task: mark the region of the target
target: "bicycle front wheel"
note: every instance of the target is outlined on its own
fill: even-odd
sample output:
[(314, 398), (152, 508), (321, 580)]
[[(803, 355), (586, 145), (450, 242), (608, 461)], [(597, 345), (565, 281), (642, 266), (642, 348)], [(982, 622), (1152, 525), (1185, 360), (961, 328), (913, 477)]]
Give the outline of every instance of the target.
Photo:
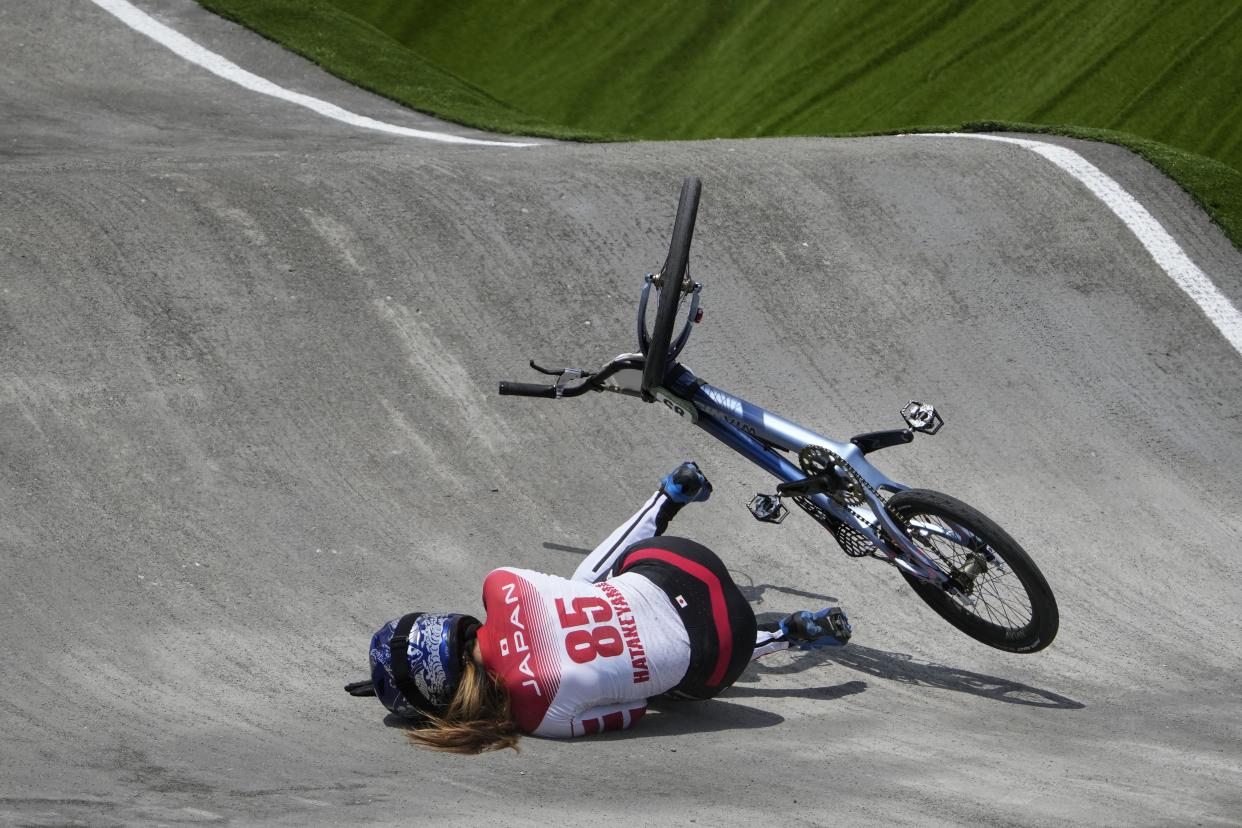
[(643, 393), (649, 393), (655, 388), (663, 385), (669, 362), (669, 349), (682, 294), (683, 281), (688, 268), (690, 246), (694, 230), (702, 186), (698, 178), (689, 176), (683, 181), (668, 254), (660, 274), (661, 280), (655, 321), (646, 355), (642, 383)]
[(939, 586), (902, 573), (916, 594), (951, 625), (986, 645), (1011, 652), (1032, 653), (1049, 646), (1059, 629), (1059, 611), (1050, 586), (1027, 553), (998, 525), (973, 507), (942, 493), (925, 490), (909, 490), (894, 494), (886, 506), (907, 530), (910, 538), (920, 545), (959, 586), (960, 598)]

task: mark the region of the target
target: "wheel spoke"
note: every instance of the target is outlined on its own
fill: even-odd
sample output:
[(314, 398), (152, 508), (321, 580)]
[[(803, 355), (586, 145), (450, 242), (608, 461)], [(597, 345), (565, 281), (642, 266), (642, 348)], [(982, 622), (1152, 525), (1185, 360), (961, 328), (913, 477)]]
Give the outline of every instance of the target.
[(910, 539), (920, 547), (923, 564), (935, 567), (950, 580), (942, 586), (905, 571), (901, 573), (923, 600), (953, 626), (985, 644), (1013, 652), (1033, 652), (1047, 647), (1056, 635), (1059, 620), (1056, 603), (1043, 576), (1018, 543), (990, 519), (967, 504), (935, 491), (912, 489), (898, 492), (886, 501), (888, 510)]
[[(963, 610), (999, 627), (1015, 630), (1025, 628), (1033, 618), (1033, 610), (1025, 589), (1008, 564), (1005, 572), (998, 572), (993, 566), (976, 578), (974, 590), (976, 605), (958, 603)], [(995, 561), (1004, 562), (1004, 557), (982, 537), (975, 532), (955, 522), (946, 520), (937, 515), (919, 514), (907, 516), (910, 523), (921, 523), (927, 527), (926, 534), (916, 531), (913, 538), (951, 571), (960, 569), (976, 554), (982, 554), (985, 549)], [(972, 539), (969, 545), (950, 540), (950, 536)]]

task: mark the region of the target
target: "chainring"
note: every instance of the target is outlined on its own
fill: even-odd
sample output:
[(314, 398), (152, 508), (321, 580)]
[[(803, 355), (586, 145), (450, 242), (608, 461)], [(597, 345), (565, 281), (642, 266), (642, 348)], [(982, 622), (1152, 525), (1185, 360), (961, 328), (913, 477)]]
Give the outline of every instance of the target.
[[(869, 492), (882, 502), (884, 498), (845, 460), (830, 450), (818, 445), (807, 445), (799, 453), (799, 460), (802, 471), (809, 476), (821, 474), (831, 469), (842, 486), (842, 490), (826, 495), (843, 505), (863, 522), (870, 522), (871, 518), (860, 513), (857, 508), (868, 502), (864, 491)], [(793, 500), (819, 523), (829, 530), (847, 555), (858, 558), (871, 556), (883, 558), (876, 547), (865, 535), (823, 511), (808, 496), (794, 496)], [(901, 515), (885, 510), (909, 538), (911, 532), (908, 523)], [(875, 530), (882, 536), (886, 534), (886, 530), (878, 525)]]
[(807, 445), (799, 453), (799, 463), (802, 471), (809, 477), (827, 473), (837, 481), (838, 488), (826, 494), (845, 507), (861, 506), (867, 501), (864, 492), (865, 483), (853, 468), (837, 454), (821, 446), (815, 445)]

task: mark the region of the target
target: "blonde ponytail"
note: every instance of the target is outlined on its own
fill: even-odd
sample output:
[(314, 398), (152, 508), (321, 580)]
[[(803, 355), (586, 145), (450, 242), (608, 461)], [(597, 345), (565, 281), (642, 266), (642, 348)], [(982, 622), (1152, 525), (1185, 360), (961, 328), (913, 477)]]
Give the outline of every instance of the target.
[(431, 716), (427, 725), (408, 733), (410, 740), (424, 747), (440, 751), (467, 754), (510, 748), (518, 750), (517, 744), (520, 734), (512, 718), (510, 700), (506, 689), (483, 668), (468, 660), (464, 665), (460, 682), (448, 707), (441, 716)]

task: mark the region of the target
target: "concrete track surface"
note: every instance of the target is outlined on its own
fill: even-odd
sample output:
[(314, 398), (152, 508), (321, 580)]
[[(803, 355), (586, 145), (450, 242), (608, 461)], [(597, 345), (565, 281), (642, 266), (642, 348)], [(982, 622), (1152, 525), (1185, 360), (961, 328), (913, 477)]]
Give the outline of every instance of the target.
[[(1242, 817), (1239, 548), (1242, 543), (1242, 360), (1105, 207), (1063, 172), (1019, 147), (961, 139), (792, 140), (485, 149), (445, 146), (362, 131), (242, 90), (180, 60), (87, 2), (21, 0), (0, 5), (0, 191), (0, 823), (40, 825), (161, 823), (418, 824), (1106, 825), (1237, 824)], [(775, 655), (710, 704), (663, 704), (631, 733), (564, 743), (526, 739), (521, 752), (450, 758), (413, 749), (373, 700), (346, 697), (341, 685), (365, 674), (366, 642), (376, 625), (411, 608), (478, 610), (482, 576), (505, 563), (565, 573), (684, 457), (698, 458), (716, 482), (714, 499), (686, 511), (676, 528), (722, 552), (762, 618), (839, 599), (856, 623), (856, 642), (841, 652)], [(705, 285), (706, 316), (684, 358), (701, 376), (836, 437), (899, 424), (897, 409), (912, 397), (939, 403), (949, 423), (941, 434), (876, 456), (893, 477), (955, 494), (995, 517), (1033, 553), (1060, 599), (1061, 635), (1048, 651), (1021, 657), (982, 647), (941, 622), (887, 566), (848, 558), (803, 515), (776, 527), (754, 523), (741, 505), (770, 479), (660, 408), (602, 394), (563, 403), (497, 397), (497, 379), (528, 379), (526, 357), (591, 365), (633, 347), (632, 314), (642, 273), (662, 262), (680, 179), (693, 172), (706, 187), (691, 265)], [(396, 124), (451, 129), (352, 88), (184, 0), (145, 6), (170, 25), (271, 80)], [(1145, 204), (1234, 303), (1242, 306), (1242, 258), (1178, 189), (1137, 158), (1113, 147), (1073, 144)]]

